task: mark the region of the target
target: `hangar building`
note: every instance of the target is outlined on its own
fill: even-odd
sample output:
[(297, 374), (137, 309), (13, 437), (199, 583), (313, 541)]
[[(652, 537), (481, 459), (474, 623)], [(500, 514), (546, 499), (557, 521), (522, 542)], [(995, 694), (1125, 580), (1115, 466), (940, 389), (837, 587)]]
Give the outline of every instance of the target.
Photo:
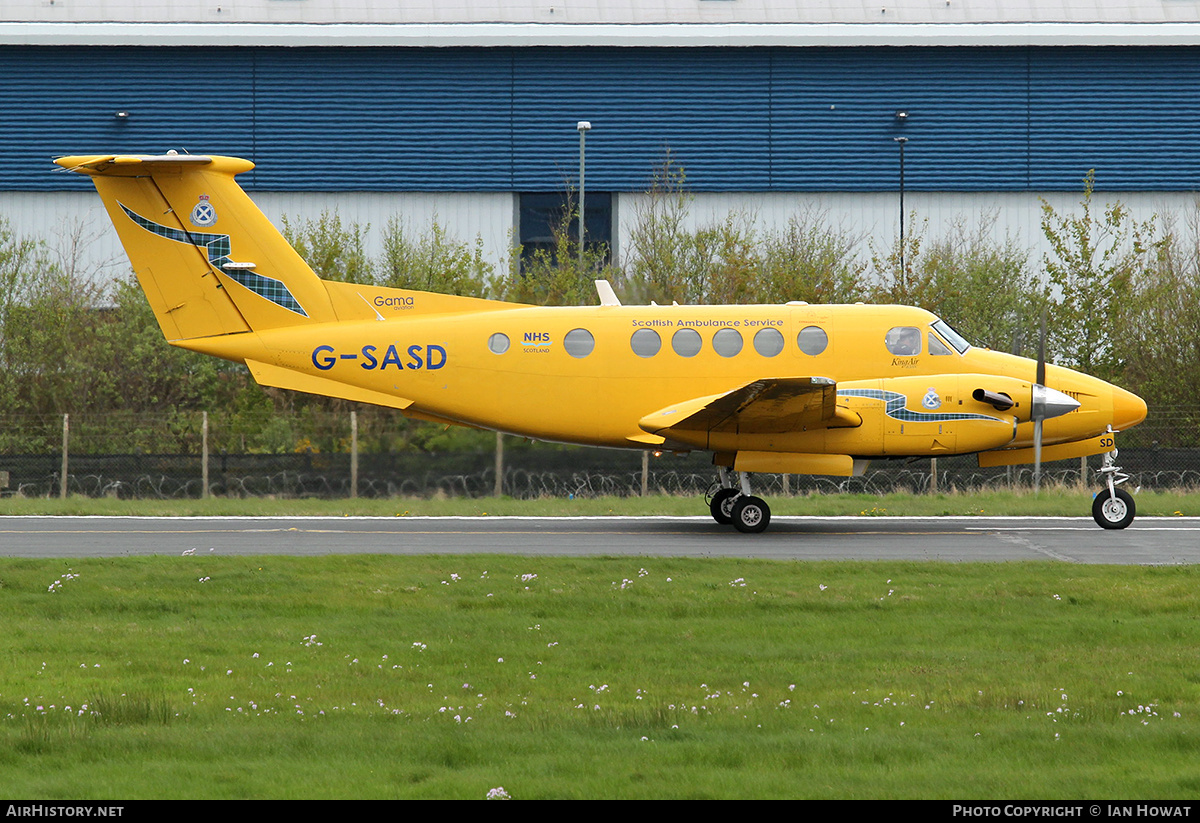
[(997, 230), (1037, 249), (1041, 197), (1063, 209), (1077, 202), (1086, 172), (1096, 169), (1097, 192), (1130, 205), (1139, 216), (1193, 207), (1200, 180), (1200, 0), (880, 0), (873, 4), (848, 0), (457, 0), (453, 2), (374, 0), (6, 0), (0, 11), (0, 210), (21, 232), (42, 234), (82, 213), (104, 222), (86, 179), (54, 171), (50, 156), (94, 152), (158, 152), (173, 148), (250, 157), (259, 168), (239, 178), (271, 216), (312, 217), (335, 207), (342, 218), (381, 227), (394, 214), (419, 229), (435, 217), (459, 240), (481, 238), (491, 261), (502, 264), (513, 241), (544, 241), (549, 212), (580, 173), (577, 121), (588, 120), (586, 171), (589, 235), (610, 240), (619, 257), (632, 215), (667, 153), (686, 173), (696, 221), (716, 219), (736, 209), (754, 213), (762, 226), (778, 225), (800, 209), (815, 208), (885, 248), (897, 234), (901, 148), (907, 204), (937, 232), (957, 218), (993, 211)]

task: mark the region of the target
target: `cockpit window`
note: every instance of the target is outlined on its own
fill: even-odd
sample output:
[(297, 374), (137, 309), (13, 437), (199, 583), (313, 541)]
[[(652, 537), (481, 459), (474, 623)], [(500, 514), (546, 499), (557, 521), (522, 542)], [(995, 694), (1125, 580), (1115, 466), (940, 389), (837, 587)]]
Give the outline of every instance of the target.
[(935, 331), (960, 354), (964, 353), (970, 348), (970, 344), (947, 324), (943, 320), (938, 320), (932, 326)]
[(928, 351), (930, 355), (939, 356), (945, 356), (953, 354), (952, 350), (944, 343), (931, 331), (928, 335)]
[(885, 339), (885, 344), (890, 354), (900, 356), (912, 356), (921, 354), (921, 331), (914, 327), (894, 327), (887, 332)]

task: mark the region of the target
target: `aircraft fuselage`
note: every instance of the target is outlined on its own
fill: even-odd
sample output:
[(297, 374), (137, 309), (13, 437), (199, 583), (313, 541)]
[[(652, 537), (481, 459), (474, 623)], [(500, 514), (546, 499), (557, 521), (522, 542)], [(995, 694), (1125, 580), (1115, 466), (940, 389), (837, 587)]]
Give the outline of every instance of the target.
[[(826, 378), (837, 383), (839, 408), (852, 419), (843, 425), (798, 425), (793, 431), (755, 432), (738, 427), (701, 432), (672, 431), (661, 438), (663, 448), (847, 454), (862, 457), (965, 453), (1032, 443), (1029, 396), (1037, 367), (1033, 360), (973, 347), (960, 351), (932, 327), (938, 318), (919, 308), (879, 305), (820, 305), (521, 307), (457, 314), (418, 314), (422, 292), (402, 292), (379, 308), (382, 321), (332, 323), (189, 341), (183, 345), (236, 360), (251, 359), (338, 384), (400, 399), (407, 411), (533, 438), (598, 446), (643, 448), (656, 445), (642, 422), (649, 412), (700, 396), (719, 395), (756, 380), (786, 376)], [(1134, 396), (1096, 378), (1051, 365), (1046, 383), (1080, 401), (1079, 409), (1045, 422), (1045, 444), (1097, 437), (1126, 418), (1144, 416), (1144, 404)], [(1014, 408), (1003, 411), (971, 397), (976, 388), (1011, 395)], [(903, 394), (902, 414), (894, 398)]]

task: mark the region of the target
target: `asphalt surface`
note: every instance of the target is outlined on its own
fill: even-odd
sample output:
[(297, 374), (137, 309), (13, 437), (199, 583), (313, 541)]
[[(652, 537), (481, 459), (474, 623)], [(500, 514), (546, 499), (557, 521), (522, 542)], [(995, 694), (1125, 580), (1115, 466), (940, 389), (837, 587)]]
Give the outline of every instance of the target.
[(121, 517), (4, 517), (0, 519), (0, 557), (115, 557), (193, 552), (249, 555), (410, 554), (505, 554), (535, 556), (607, 556), (743, 557), (800, 560), (822, 559), (979, 561), (1046, 560), (1083, 563), (1146, 564), (1187, 564), (1200, 562), (1200, 518), (1142, 518), (1123, 531), (1103, 531), (1089, 518), (1007, 518), (777, 517), (764, 534), (745, 535), (701, 517), (506, 518), (502, 517), (427, 518), (143, 518)]

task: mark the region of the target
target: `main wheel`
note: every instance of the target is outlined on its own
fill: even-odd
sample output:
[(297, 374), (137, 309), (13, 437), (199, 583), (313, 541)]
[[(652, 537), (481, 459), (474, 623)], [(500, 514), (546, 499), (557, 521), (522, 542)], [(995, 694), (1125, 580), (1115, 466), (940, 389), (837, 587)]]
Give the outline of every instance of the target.
[(740, 531), (744, 533), (759, 533), (766, 529), (770, 521), (770, 509), (766, 502), (760, 498), (752, 496), (740, 496), (734, 503), (731, 514), (733, 525)]
[(1131, 495), (1123, 489), (1115, 489), (1115, 496), (1110, 495), (1107, 489), (1102, 489), (1093, 500), (1092, 511), (1093, 517), (1100, 526), (1106, 529), (1122, 529), (1128, 526), (1135, 518), (1135, 504)]
[(715, 493), (710, 502), (710, 511), (713, 518), (719, 525), (729, 525), (733, 523), (732, 512), (736, 498), (741, 494), (737, 489), (729, 488), (723, 488)]

